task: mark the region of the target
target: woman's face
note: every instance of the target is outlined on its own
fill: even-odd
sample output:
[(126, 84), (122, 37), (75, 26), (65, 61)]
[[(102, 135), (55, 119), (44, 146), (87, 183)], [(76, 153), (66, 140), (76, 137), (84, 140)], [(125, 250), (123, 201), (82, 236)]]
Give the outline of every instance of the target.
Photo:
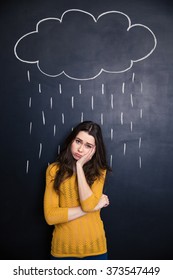
[(94, 146), (95, 148), (95, 141), (94, 137), (90, 135), (86, 132), (84, 131), (80, 131), (77, 135), (73, 142), (72, 141), (71, 147), (71, 151), (72, 155), (75, 160), (79, 160), (82, 156), (86, 155)]

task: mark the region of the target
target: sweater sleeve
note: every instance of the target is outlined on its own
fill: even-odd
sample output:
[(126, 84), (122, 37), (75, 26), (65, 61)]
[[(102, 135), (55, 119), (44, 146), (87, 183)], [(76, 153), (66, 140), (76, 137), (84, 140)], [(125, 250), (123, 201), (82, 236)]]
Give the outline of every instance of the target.
[(98, 179), (96, 179), (91, 187), (92, 192), (91, 196), (90, 196), (86, 199), (82, 201), (81, 202), (81, 207), (84, 212), (92, 212), (99, 201), (103, 192), (103, 190), (106, 174), (106, 170), (103, 170), (101, 177)]
[(50, 225), (55, 225), (55, 224), (68, 222), (68, 208), (61, 208), (59, 205), (59, 196), (56, 192), (53, 187), (55, 177), (57, 169), (57, 166), (54, 164), (50, 164), (52, 165), (49, 165), (46, 171), (46, 185), (44, 197), (44, 214), (46, 222)]

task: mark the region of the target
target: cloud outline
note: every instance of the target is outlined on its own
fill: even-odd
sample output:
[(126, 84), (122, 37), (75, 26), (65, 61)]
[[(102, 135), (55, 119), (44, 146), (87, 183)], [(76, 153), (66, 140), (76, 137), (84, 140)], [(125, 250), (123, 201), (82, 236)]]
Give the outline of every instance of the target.
[[(96, 18), (90, 13), (86, 11), (79, 9), (69, 9), (64, 12), (60, 18), (51, 17), (45, 18), (39, 21), (36, 25), (36, 30), (35, 30), (24, 35), (17, 41), (14, 47), (14, 53), (17, 59), (21, 61), (22, 62), (32, 64), (37, 64), (37, 67), (41, 73), (47, 76), (54, 78), (58, 77), (64, 74), (64, 75), (70, 79), (75, 80), (84, 81), (88, 80), (92, 80), (96, 78), (103, 73), (116, 74), (125, 72), (131, 69), (134, 63), (141, 61), (145, 59), (151, 55), (154, 51), (157, 45), (157, 39), (154, 33), (150, 28), (145, 25), (136, 23), (137, 24), (131, 24), (131, 21), (128, 15), (122, 12), (118, 11), (113, 11), (115, 10), (105, 12), (101, 14)], [(38, 29), (40, 24), (45, 21), (50, 20), (56, 20), (62, 23), (64, 15), (68, 13), (69, 12), (79, 12), (84, 13), (92, 17), (92, 19), (96, 22), (103, 16), (107, 14), (113, 13), (117, 13), (122, 15), (126, 17), (128, 21), (129, 25), (127, 29), (127, 31), (134, 27), (142, 27), (146, 29), (150, 32), (153, 37), (154, 41), (154, 43), (153, 47), (149, 53), (141, 58), (134, 60), (130, 59), (130, 64), (126, 69), (117, 71), (109, 71), (103, 68), (100, 69), (100, 70), (95, 76), (86, 78), (79, 78), (68, 75), (64, 70), (57, 74), (51, 75), (45, 72), (40, 68), (39, 64), (39, 60), (33, 61), (24, 60), (19, 57), (17, 53), (17, 47), (21, 40), (22, 40), (26, 37), (39, 32)]]

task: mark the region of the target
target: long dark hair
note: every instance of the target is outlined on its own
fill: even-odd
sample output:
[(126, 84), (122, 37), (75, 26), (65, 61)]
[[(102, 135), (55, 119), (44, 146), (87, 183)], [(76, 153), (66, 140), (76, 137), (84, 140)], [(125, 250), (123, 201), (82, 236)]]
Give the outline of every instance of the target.
[(94, 155), (91, 160), (86, 163), (83, 167), (86, 179), (88, 184), (91, 186), (95, 180), (101, 176), (103, 170), (110, 170), (110, 168), (107, 163), (106, 156), (105, 146), (103, 140), (102, 133), (101, 129), (99, 125), (91, 121), (84, 121), (76, 126), (70, 134), (66, 139), (64, 143), (63, 149), (61, 151), (57, 159), (56, 164), (57, 164), (59, 168), (55, 177), (54, 185), (54, 189), (58, 192), (60, 184), (66, 179), (72, 176), (74, 171), (73, 172), (75, 162), (76, 162), (71, 153), (71, 145), (80, 131), (84, 131), (88, 133), (90, 135), (94, 137), (96, 146), (96, 151)]

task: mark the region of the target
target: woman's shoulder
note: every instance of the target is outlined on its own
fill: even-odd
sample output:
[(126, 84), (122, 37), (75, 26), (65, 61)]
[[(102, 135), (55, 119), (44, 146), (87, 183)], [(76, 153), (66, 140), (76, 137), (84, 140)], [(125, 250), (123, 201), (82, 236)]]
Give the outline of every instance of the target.
[(107, 170), (108, 169), (101, 169), (100, 173), (101, 171), (101, 176), (104, 177), (106, 176)]
[(54, 163), (49, 164), (47, 168), (46, 173), (47, 176), (51, 176), (54, 177), (59, 169), (59, 164), (56, 162), (52, 162)]
[(100, 173), (98, 177), (96, 179), (99, 181), (104, 181), (107, 173), (107, 170), (105, 169), (100, 169)]

